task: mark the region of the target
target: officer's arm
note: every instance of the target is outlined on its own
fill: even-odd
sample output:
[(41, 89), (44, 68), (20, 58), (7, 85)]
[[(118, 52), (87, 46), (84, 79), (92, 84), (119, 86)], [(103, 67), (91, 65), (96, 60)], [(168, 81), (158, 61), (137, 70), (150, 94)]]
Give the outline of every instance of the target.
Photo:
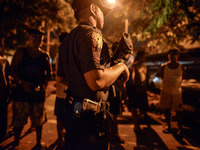
[(102, 90), (106, 89), (115, 82), (120, 75), (124, 72), (124, 76), (122, 80), (122, 83), (124, 83), (128, 81), (129, 75), (129, 71), (126, 65), (122, 63), (120, 63), (108, 68), (107, 68), (103, 70), (99, 70), (95, 69), (84, 74), (85, 79), (88, 85), (93, 91)]

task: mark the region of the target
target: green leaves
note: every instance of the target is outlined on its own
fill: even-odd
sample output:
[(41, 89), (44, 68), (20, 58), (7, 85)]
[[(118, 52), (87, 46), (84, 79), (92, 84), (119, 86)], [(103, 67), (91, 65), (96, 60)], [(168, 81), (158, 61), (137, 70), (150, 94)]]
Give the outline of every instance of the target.
[(68, 31), (74, 26), (75, 22), (75, 20), (73, 16), (73, 12), (69, 3), (69, 0), (67, 2), (64, 0), (1, 0), (0, 3), (0, 15), (1, 21), (0, 28), (0, 41), (2, 40), (1, 39), (5, 39), (5, 47), (9, 49), (9, 48), (13, 48), (16, 49), (16, 47), (26, 44), (27, 39), (26, 34), (27, 36), (27, 30), (31, 28), (38, 28), (44, 30), (46, 33), (47, 29), (54, 30), (58, 30), (62, 31), (63, 30)]
[[(132, 26), (135, 30), (136, 29), (133, 33), (142, 34), (144, 38), (155, 42), (156, 43), (154, 46), (162, 45), (179, 46), (181, 42), (187, 39), (191, 42), (199, 41), (200, 39), (200, 1), (198, 0), (159, 0), (151, 1), (151, 3), (147, 3), (149, 2), (145, 1), (145, 6), (146, 7), (141, 10), (142, 14), (141, 16), (131, 22), (131, 28)], [(140, 26), (140, 31), (139, 28), (136, 26)], [(144, 22), (146, 23), (141, 23)]]

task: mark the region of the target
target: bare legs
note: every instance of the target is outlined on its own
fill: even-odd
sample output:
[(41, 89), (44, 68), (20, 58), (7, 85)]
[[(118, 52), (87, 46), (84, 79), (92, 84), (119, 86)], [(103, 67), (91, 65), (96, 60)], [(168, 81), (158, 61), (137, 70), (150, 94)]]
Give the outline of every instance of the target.
[(41, 141), (42, 131), (42, 126), (36, 126), (36, 137), (37, 145), (41, 145)]
[(23, 126), (18, 126), (20, 127), (14, 126), (14, 135), (15, 139), (14, 143), (14, 147), (19, 146), (19, 144), (20, 136), (22, 132)]
[[(15, 147), (19, 146), (20, 137), (23, 129), (23, 126), (14, 126), (14, 138), (15, 136), (14, 147)], [(38, 146), (42, 146), (41, 140), (42, 132), (42, 126), (36, 126), (36, 138), (37, 144)]]
[[(171, 132), (171, 109), (166, 109), (164, 113), (167, 125), (167, 127), (162, 131), (167, 133)], [(177, 120), (178, 128), (181, 132), (182, 129), (182, 125), (183, 127), (182, 122), (182, 112), (180, 111), (176, 111), (176, 116)]]

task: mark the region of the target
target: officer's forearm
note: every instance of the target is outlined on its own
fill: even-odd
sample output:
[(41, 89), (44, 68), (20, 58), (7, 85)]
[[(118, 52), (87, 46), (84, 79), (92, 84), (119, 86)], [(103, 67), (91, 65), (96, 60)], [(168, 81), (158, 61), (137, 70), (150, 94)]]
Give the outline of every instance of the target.
[(89, 87), (94, 91), (106, 89), (115, 82), (120, 75), (124, 71), (126, 70), (126, 65), (122, 63), (120, 63), (108, 68), (107, 68), (103, 70), (96, 70), (96, 69), (91, 71), (84, 74), (84, 76)]

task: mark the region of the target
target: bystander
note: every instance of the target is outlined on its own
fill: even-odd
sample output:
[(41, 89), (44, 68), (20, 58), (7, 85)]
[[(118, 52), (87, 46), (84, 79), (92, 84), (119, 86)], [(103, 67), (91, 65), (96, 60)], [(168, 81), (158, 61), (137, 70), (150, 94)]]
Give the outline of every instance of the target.
[(162, 65), (161, 68), (161, 77), (163, 78), (161, 92), (160, 108), (164, 110), (164, 113), (167, 125), (163, 131), (163, 132), (168, 133), (172, 132), (171, 123), (170, 125), (171, 119), (171, 110), (177, 111), (176, 112), (176, 116), (178, 123), (178, 129), (179, 127), (178, 133), (181, 133), (182, 129), (182, 112), (183, 108), (182, 101), (182, 90), (181, 85), (184, 72), (185, 68), (178, 62), (179, 52), (177, 49), (173, 49), (168, 51), (168, 57), (169, 61)]
[(26, 47), (17, 49), (13, 57), (11, 65), (11, 74), (16, 82), (17, 86), (15, 92), (13, 107), (13, 113), (14, 121), (13, 119), (14, 129), (14, 133), (15, 139), (13, 147), (15, 149), (19, 148), (19, 142), (21, 133), (24, 126), (27, 122), (27, 119), (29, 115), (32, 117), (32, 123), (36, 129), (36, 134), (37, 146), (36, 144), (37, 149), (43, 149), (47, 146), (41, 141), (42, 135), (42, 127), (46, 120), (45, 115), (45, 105), (44, 107), (45, 99), (45, 90), (49, 79), (51, 75), (51, 68), (49, 59), (49, 55), (44, 51), (39, 48), (42, 44), (43, 38), (44, 33), (36, 29), (31, 29), (29, 32), (29, 40), (28, 38), (29, 45)]

